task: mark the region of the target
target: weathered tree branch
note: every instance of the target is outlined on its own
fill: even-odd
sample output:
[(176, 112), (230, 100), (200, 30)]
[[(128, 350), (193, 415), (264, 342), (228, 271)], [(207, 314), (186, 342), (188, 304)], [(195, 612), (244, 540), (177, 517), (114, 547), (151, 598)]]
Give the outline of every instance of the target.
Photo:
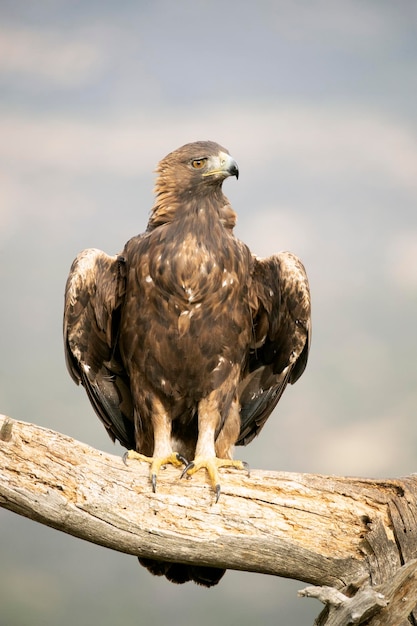
[[(303, 594), (318, 597), (328, 605), (317, 623), (332, 626), (351, 623), (379, 625), (417, 623), (417, 561), (417, 476), (385, 480), (334, 477), (280, 472), (252, 471), (250, 477), (235, 470), (222, 470), (222, 493), (218, 504), (204, 473), (198, 473), (189, 480), (179, 480), (179, 471), (170, 467), (160, 474), (156, 494), (151, 491), (147, 465), (134, 461), (125, 466), (120, 457), (106, 454), (51, 430), (0, 416), (0, 506), (83, 539), (132, 555), (258, 572), (298, 579), (319, 587), (331, 587), (333, 592), (308, 589)], [(358, 607), (365, 607), (361, 615), (353, 610), (355, 597)], [(414, 608), (414, 621), (404, 621)]]
[(410, 622), (404, 622), (404, 618), (413, 611), (416, 605), (417, 560), (414, 559), (399, 569), (390, 580), (375, 587), (366, 585), (350, 597), (343, 594), (335, 588), (325, 587), (309, 587), (299, 592), (301, 596), (316, 598), (328, 605), (316, 621), (316, 626), (339, 626), (347, 624), (365, 624), (369, 626), (397, 625), (415, 623), (413, 615), (410, 616)]

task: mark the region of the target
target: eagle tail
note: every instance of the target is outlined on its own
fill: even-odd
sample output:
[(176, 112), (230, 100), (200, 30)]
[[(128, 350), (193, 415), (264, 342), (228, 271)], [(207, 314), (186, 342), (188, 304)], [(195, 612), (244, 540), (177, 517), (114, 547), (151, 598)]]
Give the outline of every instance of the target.
[(171, 582), (178, 584), (182, 584), (186, 582), (192, 581), (199, 585), (207, 587), (211, 587), (217, 584), (226, 572), (225, 569), (211, 567), (197, 566), (166, 562), (143, 558), (138, 558), (140, 564), (148, 569), (153, 575), (160, 576), (164, 576)]

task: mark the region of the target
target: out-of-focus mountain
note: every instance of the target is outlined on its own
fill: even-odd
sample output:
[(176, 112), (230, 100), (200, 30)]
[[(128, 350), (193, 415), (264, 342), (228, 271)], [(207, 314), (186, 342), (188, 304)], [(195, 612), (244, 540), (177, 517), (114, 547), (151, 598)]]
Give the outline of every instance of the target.
[[(103, 450), (115, 451), (81, 389), (75, 387), (65, 371), (61, 329), (64, 284), (72, 259), (85, 246), (117, 252), (128, 238), (144, 230), (152, 201), (153, 171), (159, 159), (181, 144), (198, 139), (212, 139), (227, 147), (239, 163), (240, 181), (227, 181), (224, 188), (239, 216), (237, 234), (261, 257), (288, 248), (303, 258), (310, 278), (313, 302), (313, 344), (307, 372), (294, 388), (289, 388), (258, 440), (240, 453), (252, 466), (280, 470), (397, 477), (415, 471), (417, 383), (417, 210), (417, 10), (415, 3), (378, 1), (258, 2), (130, 2), (39, 0), (29, 3), (3, 1), (0, 7), (0, 353), (0, 412), (64, 432)], [(295, 597), (300, 583), (230, 571), (217, 588), (208, 591), (189, 586), (179, 588), (148, 575), (133, 558), (95, 547), (0, 510), (0, 623), (9, 625), (90, 624), (200, 624), (310, 624), (321, 605)]]

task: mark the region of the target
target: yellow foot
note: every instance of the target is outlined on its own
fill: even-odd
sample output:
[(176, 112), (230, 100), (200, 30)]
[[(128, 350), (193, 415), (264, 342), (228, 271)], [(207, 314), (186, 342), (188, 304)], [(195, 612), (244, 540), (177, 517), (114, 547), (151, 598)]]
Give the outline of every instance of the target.
[(187, 460), (178, 453), (173, 453), (165, 457), (149, 457), (132, 450), (128, 450), (123, 456), (123, 461), (127, 466), (127, 459), (132, 459), (150, 463), (150, 478), (154, 494), (156, 491), (157, 476), (161, 467), (165, 466), (168, 464), (174, 465), (176, 467), (181, 467), (188, 464)]
[(207, 471), (216, 495), (216, 503), (218, 502), (220, 495), (221, 489), (218, 469), (222, 467), (232, 467), (241, 470), (245, 470), (248, 472), (248, 476), (250, 475), (249, 466), (246, 462), (237, 460), (217, 458), (217, 457), (210, 458), (196, 457), (194, 460), (187, 464), (182, 473), (181, 478), (185, 476), (185, 475), (190, 476), (204, 467)]

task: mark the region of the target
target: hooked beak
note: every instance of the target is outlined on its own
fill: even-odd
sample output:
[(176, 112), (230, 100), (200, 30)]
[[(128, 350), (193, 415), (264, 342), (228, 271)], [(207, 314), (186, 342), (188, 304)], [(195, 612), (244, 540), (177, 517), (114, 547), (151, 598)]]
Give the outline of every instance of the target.
[(237, 164), (235, 160), (229, 154), (222, 151), (216, 157), (212, 157), (212, 167), (202, 175), (206, 177), (209, 176), (217, 176), (224, 179), (230, 176), (235, 176), (237, 180), (239, 176), (239, 169)]

